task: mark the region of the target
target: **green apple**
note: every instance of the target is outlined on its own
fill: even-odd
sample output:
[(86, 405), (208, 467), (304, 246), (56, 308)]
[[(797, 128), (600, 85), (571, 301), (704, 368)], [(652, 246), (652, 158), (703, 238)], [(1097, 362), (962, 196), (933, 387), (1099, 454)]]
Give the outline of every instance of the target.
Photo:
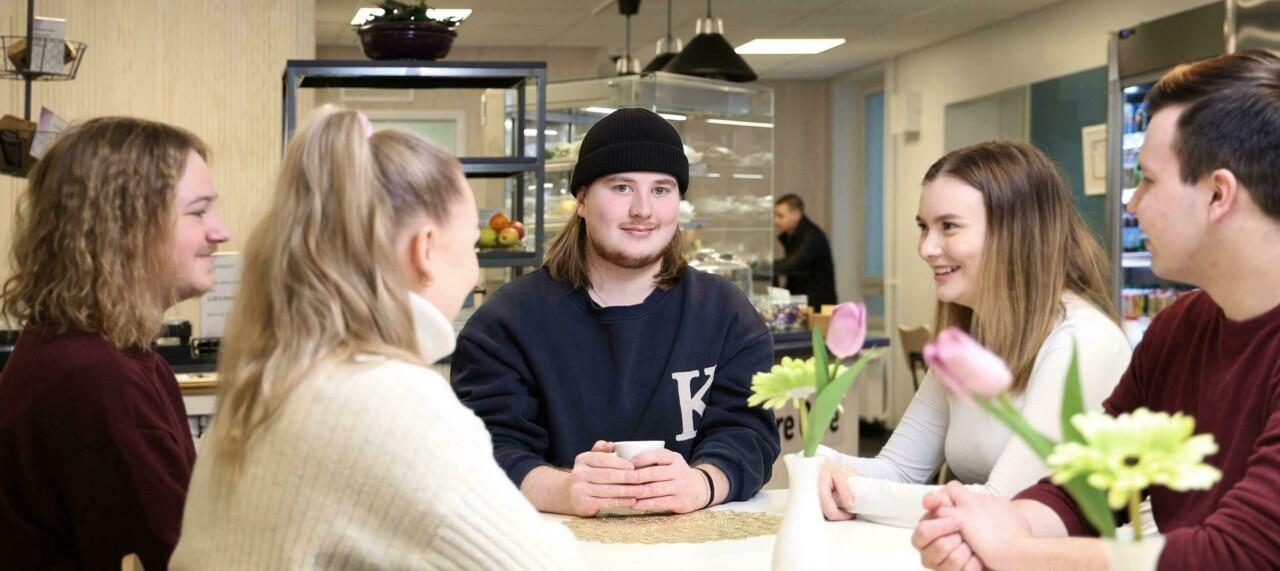
[(481, 247), (493, 247), (497, 245), (498, 241), (498, 232), (488, 226), (486, 226), (480, 229), (480, 235), (477, 244)]

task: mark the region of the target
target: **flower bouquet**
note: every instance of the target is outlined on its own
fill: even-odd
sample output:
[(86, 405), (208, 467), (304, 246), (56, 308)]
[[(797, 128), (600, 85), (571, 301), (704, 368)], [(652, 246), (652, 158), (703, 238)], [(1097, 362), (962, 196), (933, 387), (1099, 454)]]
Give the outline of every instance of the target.
[[(830, 320), (827, 339), (816, 329), (812, 332), (813, 357), (803, 360), (785, 358), (768, 372), (758, 373), (752, 378), (752, 392), (747, 405), (778, 409), (789, 403), (794, 404), (799, 414), (801, 438), (804, 446), (803, 455), (789, 454), (785, 456), (790, 485), (787, 508), (774, 546), (773, 567), (774, 571), (826, 569), (832, 568), (824, 521), (818, 502), (818, 477), (824, 459), (814, 455), (847, 391), (867, 364), (879, 352), (861, 350), (866, 336), (866, 310), (864, 304), (844, 303), (835, 309)], [(842, 361), (857, 356), (850, 366), (843, 365)], [(812, 408), (808, 403), (812, 396)]]
[[(752, 394), (748, 399), (748, 406), (762, 406), (767, 409), (780, 409), (791, 402), (798, 411), (805, 458), (813, 456), (845, 394), (869, 361), (878, 355), (878, 351), (861, 351), (866, 335), (866, 305), (847, 302), (839, 305), (833, 312), (828, 329), (828, 338), (824, 341), (822, 333), (815, 328), (812, 333), (813, 356), (804, 360), (785, 357), (769, 371), (755, 374), (751, 386)], [(856, 356), (860, 357), (848, 367), (841, 361)], [(806, 405), (810, 397), (814, 397), (812, 407)], [(827, 348), (835, 360), (829, 357)]]
[(1134, 541), (1142, 539), (1139, 509), (1142, 491), (1155, 484), (1179, 491), (1208, 489), (1222, 476), (1218, 469), (1203, 463), (1203, 458), (1218, 451), (1212, 434), (1194, 435), (1194, 419), (1181, 413), (1152, 412), (1143, 408), (1114, 417), (1101, 412), (1086, 412), (1079, 374), (1078, 356), (1074, 345), (1064, 388), (1061, 417), (1062, 442), (1055, 442), (1031, 426), (1014, 406), (1007, 392), (1013, 378), (1003, 361), (960, 330), (951, 327), (924, 348), (924, 356), (931, 369), (959, 398), (976, 403), (1007, 426), (1046, 462), (1053, 482), (1064, 487), (1074, 500), (1087, 520), (1103, 538), (1116, 538), (1116, 526), (1112, 511), (1128, 507)]

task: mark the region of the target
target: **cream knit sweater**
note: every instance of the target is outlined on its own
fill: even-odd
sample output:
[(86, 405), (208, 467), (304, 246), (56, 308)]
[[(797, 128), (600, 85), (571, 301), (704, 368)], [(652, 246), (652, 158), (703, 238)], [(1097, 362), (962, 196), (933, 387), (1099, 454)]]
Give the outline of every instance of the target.
[[(457, 400), (445, 379), (430, 369), (372, 355), (347, 362), (321, 364), (301, 383), (281, 411), (253, 441), (241, 477), (229, 485), (213, 472), (215, 442), (207, 438), (193, 475), (184, 515), (182, 535), (171, 562), (172, 569), (572, 569), (583, 566), (569, 530), (543, 520), (494, 462), (489, 435), (481, 420)], [(412, 304), (420, 348), (427, 362), (434, 362), (454, 349), (454, 333), (448, 321), (428, 301), (413, 295)]]

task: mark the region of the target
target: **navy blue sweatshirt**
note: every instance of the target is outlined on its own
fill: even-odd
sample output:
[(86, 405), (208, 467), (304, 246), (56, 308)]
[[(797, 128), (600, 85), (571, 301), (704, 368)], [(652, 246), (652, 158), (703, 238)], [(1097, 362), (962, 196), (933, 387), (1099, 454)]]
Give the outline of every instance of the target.
[(746, 405), (753, 373), (769, 370), (773, 360), (772, 336), (748, 298), (725, 278), (687, 269), (671, 290), (656, 288), (641, 305), (599, 308), (584, 291), (552, 280), (545, 269), (522, 276), (496, 291), (471, 317), (460, 334), (451, 365), (453, 386), (459, 398), (484, 420), (492, 436), (495, 458), (518, 487), (531, 470), (544, 464), (571, 468), (577, 455), (590, 450), (594, 441), (663, 440), (667, 449), (680, 453), (689, 464), (709, 463), (723, 471), (730, 481), (729, 501), (748, 500), (768, 481), (781, 445), (771, 412)]

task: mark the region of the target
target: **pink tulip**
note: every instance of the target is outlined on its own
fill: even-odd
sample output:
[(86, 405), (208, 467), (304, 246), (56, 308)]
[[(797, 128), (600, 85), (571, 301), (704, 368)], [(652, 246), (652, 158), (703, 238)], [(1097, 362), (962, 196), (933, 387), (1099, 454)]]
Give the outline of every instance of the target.
[(862, 348), (866, 335), (866, 308), (864, 304), (847, 302), (837, 306), (832, 314), (827, 331), (826, 344), (837, 359), (843, 359), (857, 354)]
[(1012, 382), (1012, 376), (1002, 359), (985, 348), (958, 328), (948, 328), (939, 334), (937, 338), (924, 347), (924, 357), (933, 372), (943, 380), (949, 388), (967, 402), (971, 402), (971, 394), (990, 398), (1007, 390)]

